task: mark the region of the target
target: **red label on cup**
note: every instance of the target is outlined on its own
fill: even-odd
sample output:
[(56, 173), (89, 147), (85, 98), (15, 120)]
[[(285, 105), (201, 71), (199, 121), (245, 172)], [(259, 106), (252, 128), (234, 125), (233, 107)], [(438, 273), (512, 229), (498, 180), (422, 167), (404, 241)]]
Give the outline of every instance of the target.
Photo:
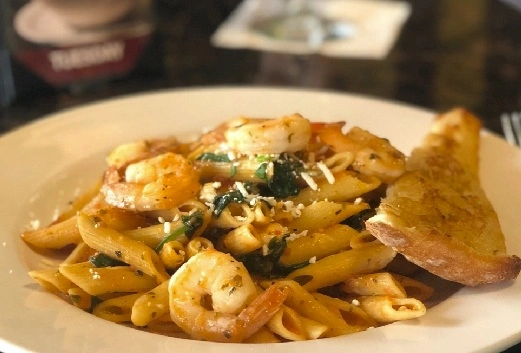
[(71, 83), (104, 77), (121, 75), (131, 70), (151, 38), (148, 34), (139, 37), (109, 40), (105, 42), (89, 44), (79, 46), (63, 47), (56, 48), (52, 47), (36, 47), (23, 49), (14, 53), (18, 60), (41, 77), (50, 84), (56, 86), (63, 86)]
[(135, 65), (149, 41), (153, 30), (151, 0), (37, 0), (13, 3), (12, 20), (8, 27), (10, 52), (13, 56), (31, 71), (53, 86), (64, 86), (74, 83), (122, 75), (131, 70)]

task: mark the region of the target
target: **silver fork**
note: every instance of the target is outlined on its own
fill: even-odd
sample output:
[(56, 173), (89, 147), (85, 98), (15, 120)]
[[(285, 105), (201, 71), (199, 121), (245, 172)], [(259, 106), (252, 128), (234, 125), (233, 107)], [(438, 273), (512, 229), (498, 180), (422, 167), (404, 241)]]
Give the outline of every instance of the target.
[(521, 113), (515, 113), (509, 114), (505, 113), (501, 115), (500, 119), (502, 128), (505, 138), (510, 144), (514, 145), (521, 146)]

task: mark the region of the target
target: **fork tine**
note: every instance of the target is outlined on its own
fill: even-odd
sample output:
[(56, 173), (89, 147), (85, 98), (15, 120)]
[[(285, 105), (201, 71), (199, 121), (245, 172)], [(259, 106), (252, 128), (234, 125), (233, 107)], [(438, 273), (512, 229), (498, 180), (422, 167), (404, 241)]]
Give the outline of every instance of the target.
[[(502, 128), (505, 138), (510, 144), (514, 145), (518, 144), (517, 143), (512, 123), (511, 124), (511, 119), (509, 114), (505, 113), (503, 113), (500, 118)], [(520, 125), (519, 123), (519, 119), (517, 119), (518, 121), (518, 125)], [(520, 131), (521, 133), (521, 128)]]
[(516, 136), (518, 146), (519, 145), (521, 145), (521, 114), (519, 113), (514, 113), (512, 116), (511, 120), (514, 133), (515, 137)]

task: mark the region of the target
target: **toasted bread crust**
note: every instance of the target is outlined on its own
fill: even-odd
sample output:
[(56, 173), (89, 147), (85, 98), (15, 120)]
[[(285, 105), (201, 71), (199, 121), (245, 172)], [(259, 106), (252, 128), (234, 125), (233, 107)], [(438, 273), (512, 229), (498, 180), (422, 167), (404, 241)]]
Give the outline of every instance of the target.
[(518, 276), (521, 266), (521, 260), (518, 256), (496, 255), (490, 255), (479, 253), (465, 244), (453, 241), (451, 238), (435, 237), (417, 232), (413, 229), (398, 229), (386, 220), (381, 220), (377, 218), (372, 221), (370, 226), (372, 234), (377, 234), (378, 239), (406, 257), (411, 262), (442, 278), (469, 286), (476, 286), (481, 284), (494, 283), (514, 279)]
[(408, 160), (406, 173), (388, 188), (386, 198), (382, 200), (376, 215), (366, 222), (367, 229), (381, 241), (405, 256), (408, 260), (445, 279), (471, 286), (487, 283), (494, 283), (516, 278), (521, 270), (521, 261), (519, 257), (506, 255), (504, 237), (496, 214), (480, 185), (478, 175), (479, 120), (466, 111), (458, 109), (441, 116), (436, 120), (421, 146), (415, 149)]

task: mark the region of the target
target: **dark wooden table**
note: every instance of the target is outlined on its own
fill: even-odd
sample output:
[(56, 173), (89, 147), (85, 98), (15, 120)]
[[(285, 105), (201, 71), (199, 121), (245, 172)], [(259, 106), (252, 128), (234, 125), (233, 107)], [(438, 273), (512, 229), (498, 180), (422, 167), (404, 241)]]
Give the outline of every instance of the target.
[[(5, 133), (47, 114), (86, 103), (128, 94), (167, 88), (228, 85), (242, 85), (297, 86), (360, 94), (402, 102), (440, 112), (455, 106), (464, 106), (480, 116), (488, 129), (501, 133), (498, 116), (502, 113), (521, 110), (521, 13), (499, 0), (409, 0), (413, 10), (390, 54), (383, 60), (329, 58), (315, 55), (307, 56), (284, 55), (250, 50), (230, 50), (213, 47), (208, 40), (219, 25), (238, 4), (240, 0), (201, 1), (164, 0), (155, 2), (158, 29), (150, 46), (134, 71), (127, 76), (74, 91), (42, 88), (18, 97), (11, 105), (0, 109), (0, 133)], [(306, 75), (293, 75), (284, 69), (285, 65), (297, 65)], [(521, 352), (521, 343), (506, 352)]]
[[(90, 102), (126, 94), (158, 89), (196, 86), (243, 85), (299, 86), (362, 94), (407, 103), (437, 111), (445, 110), (454, 106), (464, 106), (480, 116), (488, 129), (500, 132), (498, 117), (502, 113), (521, 109), (521, 14), (499, 0), (471, 0), (462, 1), (440, 0), (410, 0), (412, 12), (394, 48), (384, 60), (345, 59), (316, 56), (294, 56), (247, 50), (230, 50), (213, 47), (208, 40), (218, 26), (238, 4), (240, 0), (200, 1), (163, 0), (157, 2), (158, 30), (150, 47), (134, 72), (124, 78), (98, 84), (79, 92), (57, 91), (45, 88), (19, 98), (9, 107), (0, 109), (0, 132), (4, 132), (49, 113)], [(306, 71), (306, 75), (293, 77), (283, 67), (296, 64)]]

